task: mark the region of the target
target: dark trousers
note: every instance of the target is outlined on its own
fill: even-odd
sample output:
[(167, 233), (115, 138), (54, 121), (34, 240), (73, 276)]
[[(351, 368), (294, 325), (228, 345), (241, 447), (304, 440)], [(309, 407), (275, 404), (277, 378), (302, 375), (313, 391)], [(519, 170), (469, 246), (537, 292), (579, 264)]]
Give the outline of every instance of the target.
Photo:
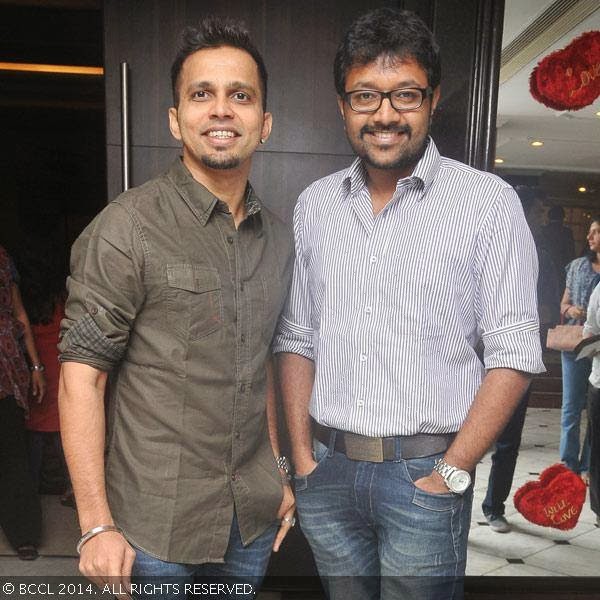
[(0, 399), (0, 524), (10, 544), (15, 548), (28, 544), (38, 545), (41, 531), (41, 511), (40, 500), (35, 490), (31, 479), (28, 461), (28, 453), (23, 410), (17, 405), (13, 396)]
[(517, 460), (530, 392), (528, 389), (496, 443), (488, 483), (487, 493), (482, 505), (483, 514), (499, 516), (505, 513), (505, 502), (510, 492)]
[(588, 413), (588, 435), (590, 443), (590, 469), (589, 473), (590, 477), (590, 498), (591, 508), (596, 515), (600, 516), (600, 389), (590, 385), (589, 389), (587, 409)]

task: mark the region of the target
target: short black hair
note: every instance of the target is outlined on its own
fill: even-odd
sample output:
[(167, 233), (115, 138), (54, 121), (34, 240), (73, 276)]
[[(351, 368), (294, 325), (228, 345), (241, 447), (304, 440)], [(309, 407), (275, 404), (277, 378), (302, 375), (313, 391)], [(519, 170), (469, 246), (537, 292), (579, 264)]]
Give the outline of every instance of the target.
[(183, 64), (188, 57), (197, 51), (208, 48), (229, 47), (237, 48), (246, 51), (254, 60), (257, 65), (261, 89), (263, 110), (266, 110), (267, 94), (267, 83), (268, 77), (263, 58), (251, 40), (249, 32), (241, 22), (232, 19), (213, 16), (208, 16), (201, 21), (197, 28), (187, 26), (182, 33), (180, 48), (171, 67), (171, 82), (174, 106), (177, 107), (179, 103), (179, 79)]
[(411, 11), (394, 9), (385, 7), (371, 11), (361, 16), (352, 23), (338, 48), (334, 62), (334, 80), (337, 93), (342, 97), (345, 92), (345, 84), (347, 73), (352, 67), (365, 65), (374, 61), (381, 56), (391, 59), (413, 59), (426, 71), (429, 85), (433, 90), (439, 85), (441, 78), (441, 63), (438, 45), (432, 33), (420, 17)]
[(551, 221), (556, 221), (563, 222), (565, 218), (565, 212), (562, 206), (558, 205), (553, 205), (548, 212), (548, 219)]

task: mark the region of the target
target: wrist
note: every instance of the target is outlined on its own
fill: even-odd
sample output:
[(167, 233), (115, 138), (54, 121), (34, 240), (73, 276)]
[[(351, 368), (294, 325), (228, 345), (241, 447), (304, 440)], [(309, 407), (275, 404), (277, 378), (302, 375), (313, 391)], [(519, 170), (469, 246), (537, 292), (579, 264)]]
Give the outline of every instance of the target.
[(45, 367), (43, 363), (37, 362), (35, 362), (31, 364), (30, 369), (32, 372), (38, 372), (42, 373), (45, 371)]

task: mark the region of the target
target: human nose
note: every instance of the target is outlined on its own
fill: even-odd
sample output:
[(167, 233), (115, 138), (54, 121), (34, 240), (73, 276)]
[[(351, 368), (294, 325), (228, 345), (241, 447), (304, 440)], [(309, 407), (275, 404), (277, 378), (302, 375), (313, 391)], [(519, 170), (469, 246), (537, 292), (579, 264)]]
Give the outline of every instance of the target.
[(401, 113), (394, 108), (391, 103), (391, 99), (389, 95), (383, 97), (379, 108), (375, 113), (375, 119), (380, 122), (387, 122), (396, 121), (400, 120)]
[(211, 112), (213, 117), (220, 118), (227, 118), (233, 116), (233, 112), (229, 96), (224, 94), (222, 95), (216, 95), (212, 103), (211, 108)]

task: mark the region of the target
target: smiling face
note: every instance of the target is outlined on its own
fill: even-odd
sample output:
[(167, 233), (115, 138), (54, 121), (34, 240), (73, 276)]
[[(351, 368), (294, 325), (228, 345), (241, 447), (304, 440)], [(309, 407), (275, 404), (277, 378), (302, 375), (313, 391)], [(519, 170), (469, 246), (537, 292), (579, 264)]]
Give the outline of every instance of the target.
[(179, 79), (179, 106), (168, 109), (171, 134), (183, 143), (183, 161), (193, 174), (206, 169), (242, 169), (244, 173), (249, 172), (251, 157), (261, 139), (267, 140), (271, 129), (271, 115), (263, 111), (259, 76), (257, 66), (251, 55), (241, 49), (226, 46), (202, 49), (190, 55), (184, 62)]
[[(356, 113), (343, 99), (338, 98), (339, 107), (345, 122), (345, 128), (350, 144), (355, 152), (365, 163), (368, 171), (374, 169), (393, 171), (397, 178), (409, 176), (424, 153), (432, 115), (439, 99), (439, 88), (436, 88), (431, 96), (425, 98), (419, 109), (403, 112), (399, 112), (391, 106), (389, 99), (384, 99), (379, 109), (374, 113)], [(428, 83), (426, 71), (414, 60), (391, 59), (381, 55), (377, 60), (367, 64), (353, 67), (347, 73), (345, 87), (346, 92), (363, 89), (386, 91), (402, 88), (428, 88)]]
[(587, 238), (590, 250), (600, 255), (600, 222), (595, 221), (591, 223)]

